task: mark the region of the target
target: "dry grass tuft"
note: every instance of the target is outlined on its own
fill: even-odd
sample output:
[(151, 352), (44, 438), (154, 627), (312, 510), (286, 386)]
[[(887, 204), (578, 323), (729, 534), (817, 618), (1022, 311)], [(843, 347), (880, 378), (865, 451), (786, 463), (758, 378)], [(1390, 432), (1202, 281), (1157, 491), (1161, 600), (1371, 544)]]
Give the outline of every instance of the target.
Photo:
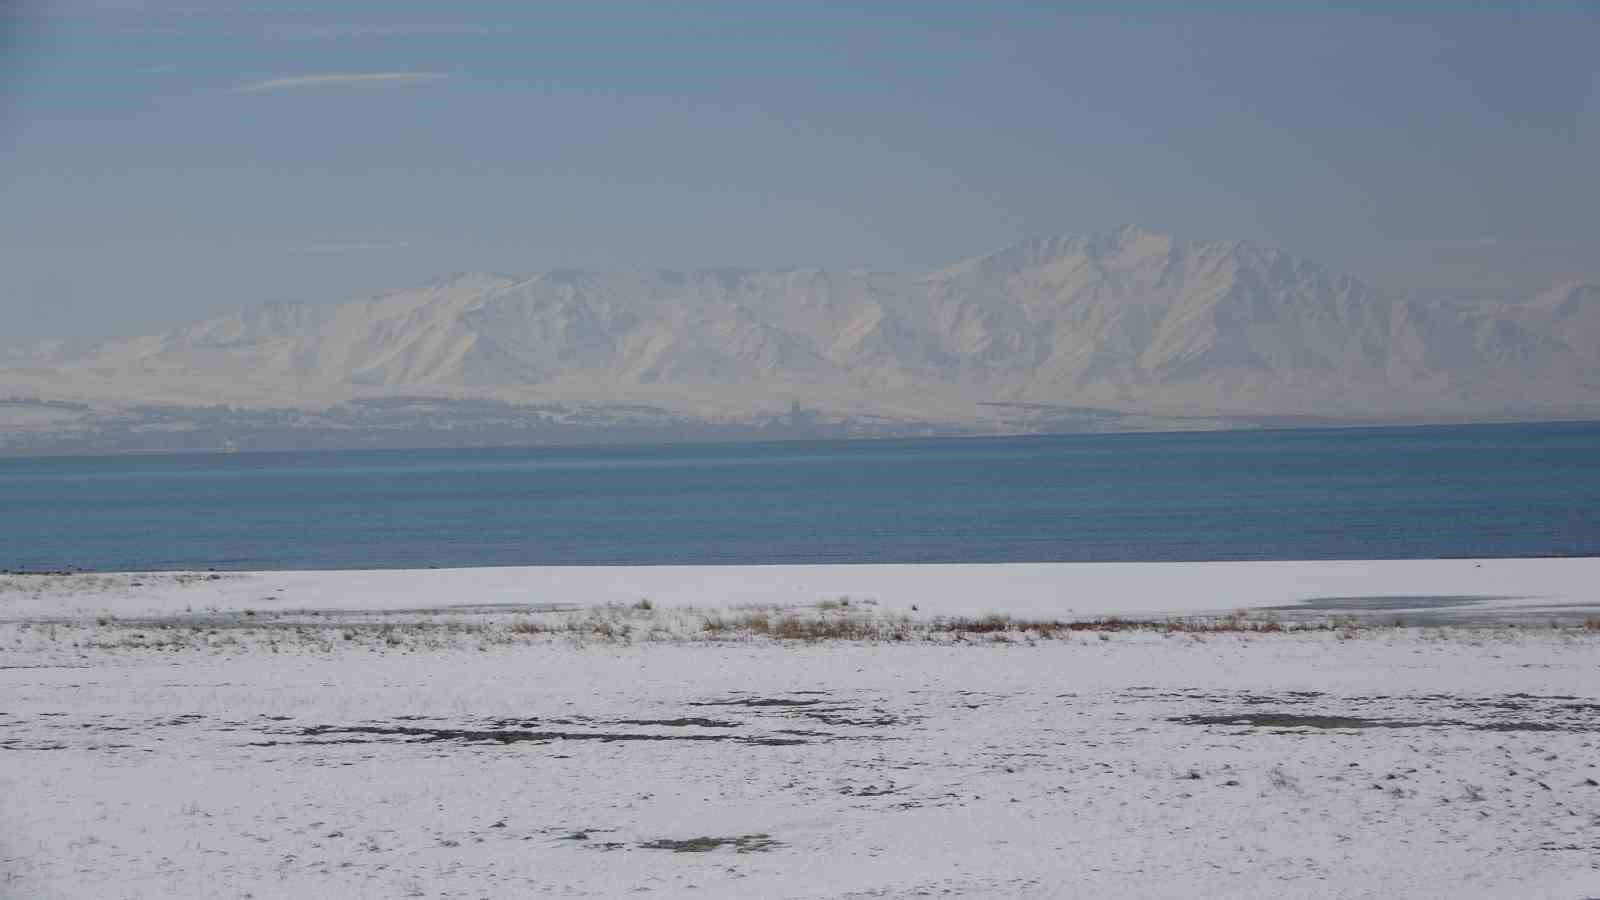
[(732, 616), (709, 616), (701, 625), (704, 633), (720, 637), (751, 636), (767, 637), (778, 640), (812, 642), (829, 640), (874, 641), (903, 641), (910, 638), (912, 627), (910, 621), (902, 617), (884, 617), (860, 615), (834, 615), (815, 617), (787, 614), (775, 618), (765, 611)]
[(980, 618), (941, 618), (932, 620), (927, 627), (931, 632), (955, 635), (981, 635), (1001, 633), (1017, 633), (1049, 639), (1065, 633), (1082, 632), (1113, 633), (1127, 631), (1181, 634), (1245, 633), (1279, 633), (1289, 631), (1328, 631), (1337, 627), (1330, 622), (1313, 622), (1285, 625), (1273, 618), (1255, 619), (1236, 613), (1223, 616), (1193, 617), (1139, 620), (1113, 616), (1078, 620), (1052, 620), (1018, 619), (994, 613)]

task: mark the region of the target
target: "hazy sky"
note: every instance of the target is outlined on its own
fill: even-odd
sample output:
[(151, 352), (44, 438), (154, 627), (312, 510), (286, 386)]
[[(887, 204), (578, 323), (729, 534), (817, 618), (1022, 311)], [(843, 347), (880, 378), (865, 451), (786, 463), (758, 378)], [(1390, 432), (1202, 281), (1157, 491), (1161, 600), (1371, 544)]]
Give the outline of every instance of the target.
[(338, 300), (461, 270), (527, 272), (561, 265), (931, 267), (1030, 236), (1105, 230), (1127, 222), (1191, 237), (1262, 239), (1395, 290), (1534, 290), (1556, 279), (1600, 274), (1600, 3), (1402, 4), (1230, 4), (1201, 15), (1176, 4), (900, 3), (353, 3), (35, 3), (0, 3), (0, 339), (141, 332), (261, 300)]

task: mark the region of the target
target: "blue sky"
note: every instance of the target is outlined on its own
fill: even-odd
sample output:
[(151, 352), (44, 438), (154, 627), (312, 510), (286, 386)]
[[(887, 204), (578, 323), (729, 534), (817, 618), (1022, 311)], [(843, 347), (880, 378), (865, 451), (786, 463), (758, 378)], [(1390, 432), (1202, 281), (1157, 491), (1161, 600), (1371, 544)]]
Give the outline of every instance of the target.
[(1531, 291), (1563, 277), (1600, 277), (1600, 3), (1379, 5), (1227, 4), (1200, 14), (1176, 4), (920, 3), (374, 3), (78, 2), (4, 4), (0, 78), (0, 340), (141, 332), (267, 299), (340, 300), (463, 270), (526, 272), (558, 266), (802, 266), (925, 269), (1030, 236), (1105, 230), (1128, 222), (1189, 237), (1262, 239), (1395, 290)]

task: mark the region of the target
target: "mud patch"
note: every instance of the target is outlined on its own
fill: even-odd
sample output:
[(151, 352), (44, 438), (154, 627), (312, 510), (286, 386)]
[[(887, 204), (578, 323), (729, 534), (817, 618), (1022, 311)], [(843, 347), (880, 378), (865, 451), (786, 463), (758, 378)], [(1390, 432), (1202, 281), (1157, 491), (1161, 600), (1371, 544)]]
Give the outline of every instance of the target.
[(1409, 728), (1443, 723), (1409, 720), (1375, 719), (1347, 716), (1295, 714), (1289, 713), (1243, 713), (1237, 714), (1208, 715), (1202, 714), (1174, 717), (1168, 720), (1191, 725), (1227, 725), (1265, 728), (1363, 729), (1372, 728)]
[(550, 743), (560, 741), (592, 741), (602, 743), (638, 741), (651, 742), (667, 741), (726, 742), (763, 746), (790, 746), (811, 743), (803, 739), (790, 737), (757, 737), (733, 735), (582, 732), (514, 729), (473, 729), (388, 725), (363, 725), (359, 726), (310, 726), (290, 733), (296, 740), (277, 740), (250, 743), (246, 746), (265, 747), (296, 744), (379, 743), (394, 739), (407, 743), (452, 742), (466, 744)]
[[(863, 709), (842, 701), (817, 697), (738, 697), (721, 699), (693, 701), (688, 705), (700, 707), (736, 707), (765, 711), (765, 714), (807, 719), (825, 725), (840, 727), (865, 727), (878, 728), (905, 725), (908, 720), (877, 707)], [(816, 694), (822, 692), (795, 692), (799, 694)]]
[(845, 714), (851, 711), (826, 711), (819, 710), (801, 712), (796, 714), (827, 725), (862, 727), (889, 727), (904, 724), (904, 719), (876, 710), (880, 714), (870, 718), (855, 717)]
[(712, 728), (738, 728), (738, 723), (723, 720), (695, 717), (685, 717), (672, 719), (626, 719), (616, 720), (615, 724), (637, 726), (689, 727)]
[(783, 845), (766, 833), (756, 833), (729, 837), (698, 837), (686, 839), (658, 839), (637, 844), (642, 849), (665, 850), (677, 853), (695, 853), (708, 852), (726, 846), (731, 847), (739, 853), (767, 852)]
[(1334, 715), (1315, 715), (1269, 712), (1268, 713), (1200, 714), (1172, 717), (1168, 721), (1197, 726), (1238, 726), (1268, 729), (1304, 729), (1337, 730), (1393, 729), (1435, 727), (1497, 732), (1589, 732), (1597, 729), (1579, 724), (1521, 721), (1505, 721), (1473, 722), (1447, 719), (1425, 720), (1389, 719)]
[(764, 708), (775, 707), (784, 708), (814, 706), (825, 702), (820, 699), (766, 698), (740, 698), (722, 699), (720, 700), (692, 701), (689, 705), (698, 707), (715, 706), (731, 706), (755, 708)]
[(67, 749), (67, 745), (59, 743), (41, 742), (30, 742), (18, 739), (0, 740), (0, 750), (21, 751), (38, 751), (61, 750)]

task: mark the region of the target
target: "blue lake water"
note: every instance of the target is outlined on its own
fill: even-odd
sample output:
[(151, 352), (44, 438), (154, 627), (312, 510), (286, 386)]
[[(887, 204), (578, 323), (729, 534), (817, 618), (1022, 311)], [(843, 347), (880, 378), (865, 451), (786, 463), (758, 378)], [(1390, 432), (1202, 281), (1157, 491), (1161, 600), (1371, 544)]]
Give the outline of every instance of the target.
[(0, 459), (0, 568), (98, 570), (352, 568), (550, 564), (692, 564), (1390, 558), (1600, 555), (1600, 423), (872, 441)]

